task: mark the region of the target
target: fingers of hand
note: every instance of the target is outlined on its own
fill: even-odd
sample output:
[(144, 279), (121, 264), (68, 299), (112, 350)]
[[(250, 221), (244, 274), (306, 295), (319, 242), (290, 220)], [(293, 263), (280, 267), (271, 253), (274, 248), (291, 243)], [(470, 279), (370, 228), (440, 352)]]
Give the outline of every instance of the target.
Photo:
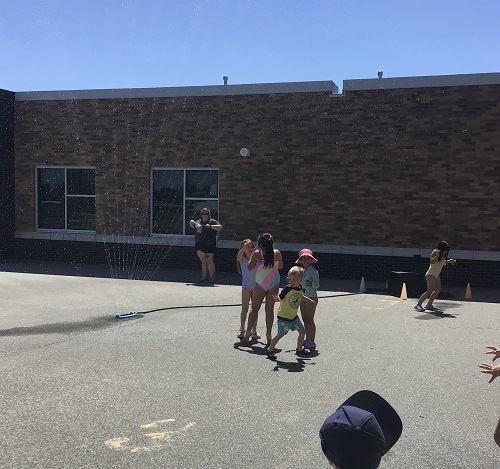
[(494, 367), (490, 364), (486, 363), (482, 363), (482, 364), (478, 366), (483, 369), (482, 370), (481, 372), (486, 373), (491, 373), (494, 371)]

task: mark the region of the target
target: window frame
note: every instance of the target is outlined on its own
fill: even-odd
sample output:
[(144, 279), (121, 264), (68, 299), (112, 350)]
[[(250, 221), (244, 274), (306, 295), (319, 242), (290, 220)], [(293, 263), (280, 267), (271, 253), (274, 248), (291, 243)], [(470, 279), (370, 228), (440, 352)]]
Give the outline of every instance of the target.
[[(186, 216), (186, 201), (193, 200), (199, 200), (201, 197), (186, 197), (186, 188), (187, 172), (192, 171), (206, 171), (217, 172), (217, 197), (203, 197), (204, 200), (216, 202), (217, 206), (218, 217), (220, 218), (220, 172), (219, 168), (215, 167), (152, 167), (150, 171), (150, 236), (153, 237), (188, 238), (192, 238), (194, 234), (192, 233), (187, 233), (187, 227), (188, 219)], [(153, 211), (154, 207), (154, 194), (153, 190), (154, 172), (156, 171), (183, 171), (183, 198), (182, 202), (183, 210), (183, 227), (182, 234), (168, 233), (153, 233), (153, 229), (154, 215)]]
[[(94, 185), (94, 194), (79, 195), (77, 194), (68, 194), (68, 170), (94, 170), (94, 181), (96, 174), (96, 166), (69, 166), (47, 165), (37, 165), (35, 168), (35, 231), (40, 232), (78, 233), (96, 234), (96, 230), (84, 230), (68, 229), (68, 198), (94, 198), (94, 205), (96, 205), (96, 188)], [(55, 169), (64, 170), (64, 214), (65, 228), (39, 228), (39, 194), (38, 177), (40, 169)], [(97, 220), (95, 217), (95, 226), (97, 226)]]

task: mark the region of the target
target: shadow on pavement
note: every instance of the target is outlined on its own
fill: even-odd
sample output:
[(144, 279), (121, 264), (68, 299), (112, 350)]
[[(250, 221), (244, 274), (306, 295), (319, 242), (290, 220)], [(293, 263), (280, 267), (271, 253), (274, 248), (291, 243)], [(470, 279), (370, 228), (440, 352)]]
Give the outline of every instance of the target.
[(116, 322), (114, 318), (110, 316), (96, 318), (86, 321), (53, 323), (34, 326), (18, 327), (8, 329), (0, 330), (0, 337), (17, 336), (39, 335), (46, 334), (69, 334), (77, 332), (85, 332), (108, 328), (113, 326)]

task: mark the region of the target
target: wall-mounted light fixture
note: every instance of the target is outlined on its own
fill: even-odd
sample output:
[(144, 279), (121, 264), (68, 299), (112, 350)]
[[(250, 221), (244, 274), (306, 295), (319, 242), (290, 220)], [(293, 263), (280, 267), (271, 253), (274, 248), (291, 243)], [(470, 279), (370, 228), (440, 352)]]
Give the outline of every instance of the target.
[(250, 154), (250, 150), (248, 148), (244, 147), (240, 149), (240, 155), (243, 157), (248, 157)]

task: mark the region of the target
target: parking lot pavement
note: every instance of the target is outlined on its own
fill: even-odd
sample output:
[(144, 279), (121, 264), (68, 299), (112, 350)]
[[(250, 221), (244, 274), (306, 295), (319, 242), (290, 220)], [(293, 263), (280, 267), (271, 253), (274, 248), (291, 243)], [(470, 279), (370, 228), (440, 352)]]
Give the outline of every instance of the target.
[[(437, 300), (444, 314), (418, 313), (412, 309), (415, 302), (381, 294), (380, 284), (365, 283), (370, 293), (358, 294), (359, 282), (323, 281), (316, 318), (318, 351), (310, 357), (300, 358), (294, 355), (296, 337), (291, 333), (280, 341), (277, 362), (266, 359), (262, 341), (242, 345), (236, 337), (239, 324), (241, 288), (229, 274), (213, 287), (194, 285), (189, 272), (159, 271), (157, 281), (118, 279), (94, 272), (61, 272), (62, 267), (39, 264), (23, 270), (2, 266), (0, 273), (1, 305), (0, 328), (2, 420), (0, 424), (0, 468), (127, 468), (148, 467), (183, 468), (275, 468), (328, 467), (320, 449), (318, 431), (325, 417), (356, 390), (371, 389), (385, 397), (398, 410), (404, 425), (402, 437), (382, 462), (380, 468), (498, 468), (499, 449), (493, 442), (492, 433), (500, 414), (497, 399), (500, 382), (487, 383), (488, 378), (479, 372), (478, 363), (491, 360), (484, 353), (484, 345), (500, 345), (500, 307), (473, 288), (473, 299), (465, 301), (459, 288), (455, 296)], [(132, 320), (116, 320), (114, 315), (138, 310), (141, 314)], [(264, 321), (261, 313), (258, 332), (264, 333)]]

